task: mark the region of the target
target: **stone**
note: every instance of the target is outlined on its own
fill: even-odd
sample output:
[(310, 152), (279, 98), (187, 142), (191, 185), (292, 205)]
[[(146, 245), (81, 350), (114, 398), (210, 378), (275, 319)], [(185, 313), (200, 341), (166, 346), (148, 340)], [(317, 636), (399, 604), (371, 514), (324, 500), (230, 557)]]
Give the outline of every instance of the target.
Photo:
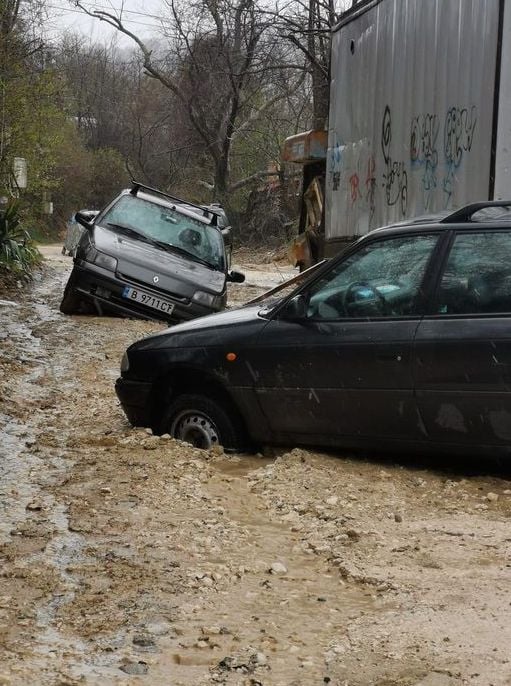
[(271, 566), (269, 572), (273, 574), (286, 574), (288, 570), (284, 564), (280, 562), (273, 562)]
[(158, 448), (160, 443), (160, 441), (159, 437), (155, 436), (151, 436), (143, 441), (142, 443), (142, 447), (146, 450), (154, 450)]
[(394, 517), (395, 522), (400, 523), (403, 521), (402, 515), (400, 513), (396, 513), (395, 512)]
[(143, 675), (147, 674), (149, 668), (146, 662), (141, 661), (136, 662), (128, 662), (120, 666), (120, 670), (127, 674), (134, 675)]
[(353, 529), (346, 530), (346, 534), (350, 540), (356, 541), (360, 540), (360, 536), (361, 537), (359, 532)]
[(157, 619), (156, 621), (145, 623), (145, 630), (150, 634), (157, 636), (163, 636), (168, 634), (171, 632), (172, 628), (171, 624), (164, 620), (159, 621)]
[(154, 639), (150, 636), (142, 635), (135, 635), (132, 640), (133, 644), (142, 647), (154, 647), (155, 643)]
[(487, 497), (487, 500), (491, 502), (496, 502), (499, 498), (498, 494), (497, 494), (493, 492), (489, 492), (486, 497)]
[(326, 499), (326, 504), (330, 506), (334, 506), (338, 504), (339, 498), (336, 496), (331, 496)]

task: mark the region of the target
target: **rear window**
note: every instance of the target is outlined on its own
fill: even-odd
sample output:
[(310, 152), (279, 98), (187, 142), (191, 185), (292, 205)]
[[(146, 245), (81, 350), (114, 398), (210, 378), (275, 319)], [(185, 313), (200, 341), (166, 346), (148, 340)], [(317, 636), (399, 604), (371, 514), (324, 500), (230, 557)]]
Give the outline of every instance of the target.
[(440, 285), (437, 306), (437, 314), (458, 314), (511, 313), (511, 231), (468, 232), (457, 235), (453, 244)]

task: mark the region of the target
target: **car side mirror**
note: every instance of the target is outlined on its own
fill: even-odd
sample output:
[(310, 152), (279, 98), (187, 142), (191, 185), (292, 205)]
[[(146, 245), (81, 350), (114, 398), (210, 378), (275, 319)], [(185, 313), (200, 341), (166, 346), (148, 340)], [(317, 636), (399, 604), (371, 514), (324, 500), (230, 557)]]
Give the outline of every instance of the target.
[(228, 246), (230, 246), (232, 242), (231, 226), (227, 226), (221, 229), (221, 231), (222, 237), (223, 235), (224, 243)]
[(243, 283), (245, 280), (245, 274), (235, 271), (230, 271), (227, 275), (227, 281), (234, 283)]
[(86, 229), (91, 229), (93, 220), (95, 216), (95, 213), (81, 212), (77, 212), (75, 215), (75, 220)]
[(303, 294), (298, 294), (289, 300), (280, 311), (280, 318), (287, 320), (304, 320), (307, 316), (308, 300)]

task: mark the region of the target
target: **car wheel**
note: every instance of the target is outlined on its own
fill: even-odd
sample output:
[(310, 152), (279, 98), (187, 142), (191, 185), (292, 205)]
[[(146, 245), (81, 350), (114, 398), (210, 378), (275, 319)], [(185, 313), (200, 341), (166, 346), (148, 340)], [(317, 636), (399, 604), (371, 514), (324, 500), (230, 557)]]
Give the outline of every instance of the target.
[(60, 304), (60, 310), (63, 314), (70, 315), (79, 313), (80, 309), (81, 299), (73, 289), (67, 285), (65, 289), (63, 298)]
[(239, 418), (234, 410), (230, 411), (227, 405), (204, 396), (192, 394), (185, 394), (177, 397), (169, 406), (162, 428), (173, 437), (193, 445), (198, 448), (209, 449), (216, 445), (220, 445), (229, 450), (239, 450), (243, 448), (244, 442), (243, 430)]

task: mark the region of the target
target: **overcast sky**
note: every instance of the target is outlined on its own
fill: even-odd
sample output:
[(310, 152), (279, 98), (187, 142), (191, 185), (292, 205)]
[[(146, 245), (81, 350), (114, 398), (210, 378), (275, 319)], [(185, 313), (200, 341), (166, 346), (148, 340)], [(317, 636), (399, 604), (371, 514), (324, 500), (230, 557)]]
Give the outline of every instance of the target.
[[(105, 23), (91, 18), (75, 7), (67, 0), (49, 0), (48, 5), (50, 16), (45, 28), (48, 37), (54, 39), (66, 31), (84, 35), (87, 39), (96, 42), (109, 42), (113, 36), (118, 35), (118, 44), (124, 46), (133, 45), (129, 38), (123, 36)], [(163, 3), (159, 0), (84, 0), (84, 4), (92, 9), (99, 9), (116, 13), (123, 7), (123, 20), (128, 28), (141, 37), (148, 37), (154, 34), (158, 27)]]

